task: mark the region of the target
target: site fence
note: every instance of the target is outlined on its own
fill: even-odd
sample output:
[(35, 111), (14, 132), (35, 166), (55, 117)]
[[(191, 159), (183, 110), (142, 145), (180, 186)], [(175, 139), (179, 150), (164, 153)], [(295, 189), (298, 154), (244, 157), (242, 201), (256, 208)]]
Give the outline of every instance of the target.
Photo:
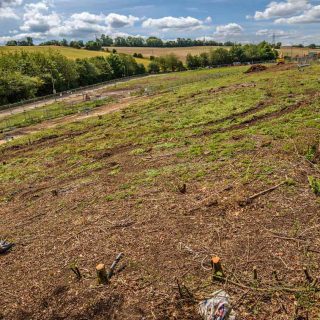
[[(146, 74), (137, 75), (115, 79), (86, 86), (84, 86), (52, 94), (34, 98), (32, 99), (24, 100), (14, 103), (0, 106), (0, 111), (13, 109), (17, 107), (32, 104), (36, 104), (45, 101), (50, 101), (52, 100), (57, 101), (62, 100), (67, 97), (78, 92), (95, 89), (120, 82), (124, 82), (133, 79), (145, 77), (151, 75), (148, 73), (144, 73)], [(248, 62), (228, 64), (214, 65), (206, 68), (209, 69), (227, 67), (236, 66), (258, 64), (262, 64), (273, 63), (276, 61), (253, 61)], [(185, 72), (190, 70), (180, 71), (181, 72)], [(164, 72), (167, 73), (172, 73), (170, 72)]]
[(140, 74), (142, 75), (138, 75), (120, 78), (115, 79), (86, 86), (79, 87), (65, 91), (60, 92), (53, 94), (43, 96), (34, 98), (32, 99), (24, 100), (14, 103), (0, 106), (0, 111), (15, 108), (23, 105), (34, 104), (47, 100), (51, 100), (54, 99), (57, 101), (78, 92), (94, 89), (98, 89), (99, 87), (103, 87), (107, 85), (110, 85), (115, 83), (127, 81), (133, 79), (144, 77), (150, 75), (148, 74)]

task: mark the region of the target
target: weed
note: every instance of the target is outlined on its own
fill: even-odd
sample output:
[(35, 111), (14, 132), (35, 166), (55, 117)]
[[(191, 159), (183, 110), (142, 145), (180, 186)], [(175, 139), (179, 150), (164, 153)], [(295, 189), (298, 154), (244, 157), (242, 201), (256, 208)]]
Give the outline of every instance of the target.
[(312, 176), (309, 176), (308, 178), (309, 184), (311, 188), (311, 189), (315, 195), (320, 196), (320, 179), (318, 179)]

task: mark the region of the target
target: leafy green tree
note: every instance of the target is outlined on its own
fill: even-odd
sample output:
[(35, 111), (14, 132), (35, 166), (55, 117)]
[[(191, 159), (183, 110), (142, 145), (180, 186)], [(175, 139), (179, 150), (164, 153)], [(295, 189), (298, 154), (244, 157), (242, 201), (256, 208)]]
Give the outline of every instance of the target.
[(85, 44), (85, 49), (90, 50), (97, 51), (101, 51), (102, 47), (102, 45), (100, 41), (91, 41), (93, 40), (89, 41)]
[(127, 47), (127, 41), (125, 37), (116, 37), (114, 40), (114, 45), (118, 47)]
[(160, 38), (154, 37), (149, 37), (146, 41), (146, 45), (149, 47), (163, 47), (163, 42)]
[(154, 74), (159, 73), (160, 71), (160, 66), (159, 62), (155, 61), (151, 61), (148, 66), (148, 72)]
[(211, 50), (210, 55), (210, 64), (214, 66), (215, 65), (222, 65), (231, 63), (232, 60), (228, 50), (227, 50), (223, 48), (219, 48), (215, 50)]
[(107, 60), (113, 71), (113, 78), (119, 78), (123, 77), (126, 73), (125, 67), (126, 67), (123, 61), (118, 54), (113, 54), (112, 52), (107, 58)]
[(194, 57), (193, 55), (189, 53), (186, 58), (186, 65), (188, 69), (193, 70), (199, 68), (201, 66), (201, 62), (200, 61), (199, 56), (195, 55)]
[(259, 46), (248, 44), (244, 46), (243, 47), (246, 61), (251, 62), (252, 62), (260, 60), (260, 54), (258, 48), (258, 47)]
[(106, 34), (102, 34), (100, 38), (100, 40), (102, 44), (102, 46), (112, 46), (113, 44), (113, 39), (109, 36), (104, 35)]
[(31, 77), (24, 75), (19, 72), (0, 72), (0, 104), (4, 104), (13, 103), (17, 101), (33, 98), (42, 84), (42, 81), (37, 77)]
[(89, 60), (98, 70), (99, 72), (99, 74), (96, 80), (96, 82), (98, 81), (100, 82), (109, 80), (113, 78), (113, 70), (108, 61), (105, 57), (101, 56), (97, 56), (99, 57), (94, 57)]
[(208, 66), (209, 66), (210, 63), (209, 54), (205, 52), (204, 52), (200, 54), (199, 57), (200, 66), (204, 68)]
[(245, 51), (243, 47), (239, 45), (235, 45), (233, 46), (232, 46), (229, 52), (232, 62), (244, 62), (246, 59)]
[(78, 75), (79, 73), (78, 83), (80, 86), (84, 86), (96, 83), (100, 75), (99, 69), (96, 67), (94, 63), (90, 62), (90, 60), (88, 59), (77, 59), (76, 61), (77, 69)]
[(260, 59), (264, 61), (271, 60), (275, 59), (277, 56), (277, 51), (273, 49), (271, 45), (265, 41), (264, 41), (259, 44), (258, 43), (258, 47), (259, 55)]
[(15, 40), (9, 40), (11, 41), (7, 41), (6, 46), (17, 46), (17, 41)]

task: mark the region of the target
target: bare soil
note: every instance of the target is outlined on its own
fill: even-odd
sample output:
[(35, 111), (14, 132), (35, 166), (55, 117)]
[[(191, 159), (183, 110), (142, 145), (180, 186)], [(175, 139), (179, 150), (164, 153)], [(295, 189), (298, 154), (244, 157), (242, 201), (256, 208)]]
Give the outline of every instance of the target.
[[(103, 319), (198, 319), (197, 303), (221, 287), (228, 292), (239, 320), (297, 320), (318, 319), (320, 307), (319, 295), (306, 279), (303, 268), (307, 267), (313, 280), (317, 280), (320, 261), (320, 202), (310, 188), (307, 176), (319, 175), (318, 162), (313, 163), (297, 152), (288, 151), (281, 140), (267, 138), (256, 134), (256, 148), (242, 151), (227, 160), (222, 157), (214, 162), (218, 169), (210, 171), (202, 180), (195, 178), (187, 181), (185, 193), (179, 192), (180, 181), (174, 174), (154, 180), (152, 184), (140, 182), (135, 193), (113, 200), (107, 197), (126, 185), (136, 176), (145, 172), (180, 165), (189, 165), (190, 170), (200, 165), (204, 168), (213, 165), (208, 154), (186, 159), (179, 154), (186, 146), (164, 151), (152, 146), (140, 155), (132, 153), (140, 146), (135, 144), (119, 144), (110, 149), (85, 151), (87, 159), (103, 161), (103, 166), (71, 177), (61, 177), (58, 162), (47, 161), (48, 169), (56, 166), (56, 174), (27, 182), (20, 182), (10, 193), (10, 199), (0, 207), (1, 216), (0, 233), (2, 237), (15, 240), (16, 246), (13, 251), (0, 257), (1, 304), (0, 319), (12, 320)], [(8, 148), (0, 154), (0, 163), (6, 163), (10, 157), (22, 159), (44, 148), (53, 148), (62, 141), (75, 142), (75, 137), (88, 133), (84, 131), (71, 131), (63, 135), (44, 138), (27, 145)], [(125, 268), (113, 277), (108, 285), (97, 285), (95, 268), (98, 263), (111, 264), (119, 252), (123, 252)], [(298, 102), (275, 112), (255, 117), (241, 125), (249, 128), (262, 121), (276, 120), (309, 104), (319, 95), (313, 92), (304, 102)], [(220, 255), (227, 278), (224, 282), (212, 281), (210, 257)], [(263, 167), (267, 170), (257, 179), (243, 179), (239, 172), (254, 170)], [(271, 101), (267, 100), (234, 117), (243, 117), (263, 110)], [(133, 100), (129, 99), (119, 105), (103, 107), (92, 112), (112, 112), (128, 105)], [(236, 131), (233, 139), (241, 139), (236, 132), (242, 126), (232, 126), (209, 134)], [(75, 262), (82, 274), (81, 280), (76, 279), (69, 267)], [(246, 201), (250, 197), (277, 184), (277, 188)], [(246, 169), (241, 166), (243, 157), (249, 157), (250, 161)], [(185, 138), (209, 139), (208, 133)], [(122, 168), (117, 175), (109, 174), (113, 167)], [(76, 121), (76, 115), (55, 121)], [(258, 271), (258, 280), (253, 279), (253, 267)], [(178, 283), (188, 288), (179, 292)], [(295, 182), (279, 184), (289, 178)], [(61, 158), (61, 164), (68, 160)]]

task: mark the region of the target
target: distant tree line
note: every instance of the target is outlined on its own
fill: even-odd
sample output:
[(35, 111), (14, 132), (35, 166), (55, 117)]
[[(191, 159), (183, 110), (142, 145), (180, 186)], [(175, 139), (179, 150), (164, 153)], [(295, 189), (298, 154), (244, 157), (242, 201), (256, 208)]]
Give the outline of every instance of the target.
[[(134, 37), (130, 36), (126, 37), (117, 37), (113, 39), (109, 36), (103, 34), (98, 38), (85, 42), (82, 40), (74, 40), (69, 42), (65, 39), (61, 40), (51, 40), (43, 42), (38, 45), (43, 46), (61, 46), (77, 48), (84, 48), (90, 50), (95, 50), (97, 51), (102, 50), (103, 47), (153, 47), (181, 47), (204, 46), (232, 46), (236, 44), (230, 41), (224, 42), (219, 42), (212, 40), (208, 40), (204, 39), (200, 40), (180, 38), (178, 38), (175, 40), (166, 41), (161, 39), (157, 37), (148, 37), (150, 38)], [(7, 42), (7, 46), (34, 45), (31, 38), (27, 38), (28, 40), (18, 41), (12, 40)], [(28, 43), (32, 43), (32, 44), (26, 44)]]
[(6, 46), (34, 46), (33, 39), (31, 37), (27, 37), (25, 40), (11, 40), (6, 43)]
[(235, 45), (229, 50), (223, 48), (219, 48), (215, 50), (212, 50), (208, 53), (203, 53), (196, 55), (188, 54), (186, 58), (186, 67), (189, 69), (194, 69), (211, 66), (224, 65), (235, 63), (251, 62), (264, 61), (269, 61), (274, 60), (278, 57), (278, 53), (268, 42), (262, 42), (257, 45), (250, 44), (244, 45)]
[(129, 55), (119, 54), (111, 54), (106, 57), (101, 56), (92, 58), (72, 60), (68, 59), (55, 50), (46, 53), (38, 52), (37, 53), (21, 52), (0, 55), (0, 105), (11, 103), (32, 98), (37, 96), (41, 96), (72, 89), (80, 86), (84, 86), (127, 76), (142, 74), (146, 73), (144, 65), (137, 63), (135, 59)]
[(164, 56), (158, 57), (152, 57), (152, 59), (148, 67), (148, 73), (171, 72), (183, 71), (186, 70), (186, 69), (182, 61), (178, 59), (178, 57), (174, 54), (169, 54)]

